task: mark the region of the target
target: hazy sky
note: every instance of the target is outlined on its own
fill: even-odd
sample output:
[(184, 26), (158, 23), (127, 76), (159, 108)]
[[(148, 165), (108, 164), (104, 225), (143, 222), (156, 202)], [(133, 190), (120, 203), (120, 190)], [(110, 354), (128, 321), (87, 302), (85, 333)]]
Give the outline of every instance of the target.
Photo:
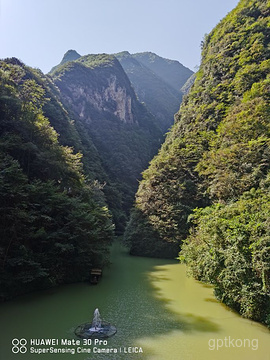
[(126, 50), (132, 53), (147, 51), (151, 51), (161, 56), (179, 61), (184, 65), (193, 70), (200, 62), (200, 43), (204, 36), (231, 10), (237, 5), (238, 0), (0, 0), (0, 58), (17, 57), (30, 66), (39, 68), (46, 73), (55, 65), (59, 63), (67, 50), (73, 49), (82, 55), (98, 53), (113, 53)]

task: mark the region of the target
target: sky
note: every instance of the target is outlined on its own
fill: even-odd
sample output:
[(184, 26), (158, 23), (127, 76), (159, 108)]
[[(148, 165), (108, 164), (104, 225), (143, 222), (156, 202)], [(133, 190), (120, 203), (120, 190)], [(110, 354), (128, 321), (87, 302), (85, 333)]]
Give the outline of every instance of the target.
[(151, 51), (163, 57), (178, 61), (192, 70), (200, 64), (200, 44), (206, 34), (229, 12), (237, 5), (238, 0), (0, 0), (0, 59), (8, 57), (17, 57), (27, 65), (41, 69), (45, 73), (60, 62), (65, 52), (71, 49), (75, 50), (81, 55), (101, 53), (116, 53), (122, 51), (128, 51), (132, 53)]

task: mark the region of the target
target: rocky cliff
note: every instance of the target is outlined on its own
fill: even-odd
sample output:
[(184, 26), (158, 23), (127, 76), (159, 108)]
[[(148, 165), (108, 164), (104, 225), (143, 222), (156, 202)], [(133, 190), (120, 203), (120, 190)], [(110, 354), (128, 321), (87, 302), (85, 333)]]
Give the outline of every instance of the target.
[(116, 187), (121, 195), (121, 199), (118, 198), (118, 205), (113, 199), (111, 205), (127, 213), (132, 203), (135, 190), (141, 173), (157, 150), (162, 139), (162, 133), (154, 117), (143, 104), (139, 102), (128, 78), (118, 60), (112, 55), (101, 54), (84, 56), (72, 61), (66, 62), (55, 69), (51, 74), (54, 83), (59, 89), (62, 101), (73, 115), (74, 121), (81, 129), (85, 136), (91, 138), (101, 157), (103, 165), (112, 182), (117, 183)]

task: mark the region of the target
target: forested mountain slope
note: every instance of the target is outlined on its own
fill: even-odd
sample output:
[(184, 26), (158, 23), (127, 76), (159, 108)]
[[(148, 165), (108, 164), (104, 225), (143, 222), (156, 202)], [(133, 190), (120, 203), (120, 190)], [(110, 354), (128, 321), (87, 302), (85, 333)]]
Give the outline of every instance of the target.
[[(22, 293), (63, 283), (87, 279), (91, 266), (103, 266), (108, 260), (108, 248), (113, 236), (113, 225), (99, 184), (93, 171), (93, 178), (88, 178), (83, 168), (80, 151), (83, 147), (79, 135), (63, 106), (55, 95), (56, 90), (50, 80), (39, 71), (30, 68), (13, 58), (0, 62), (0, 199), (0, 219), (1, 299), (7, 299)], [(95, 171), (102, 170), (96, 162)], [(98, 159), (95, 149), (91, 155)], [(55, 129), (62, 133), (59, 137)]]
[[(176, 90), (175, 88), (162, 78), (163, 73), (154, 72), (138, 60), (136, 56), (125, 51), (115, 55), (120, 62), (131, 82), (140, 101), (145, 103), (145, 104), (158, 121), (163, 132), (166, 132), (170, 128), (174, 121), (174, 116), (176, 112), (178, 112), (182, 98), (182, 94), (180, 90)], [(186, 73), (182, 74), (183, 79), (186, 79)], [(174, 74), (177, 76), (178, 72)]]
[(157, 151), (162, 139), (162, 133), (153, 115), (139, 102), (127, 76), (119, 62), (113, 55), (100, 54), (83, 56), (74, 61), (69, 61), (55, 68), (51, 75), (53, 82), (59, 89), (61, 99), (66, 108), (72, 113), (76, 127), (80, 126), (85, 137), (92, 140), (101, 158), (103, 166), (114, 189), (114, 193), (109, 192), (106, 187), (104, 188), (109, 206), (113, 213), (118, 230), (122, 231), (125, 224), (125, 219), (132, 204), (142, 171), (147, 167), (148, 163)]
[(168, 59), (161, 57), (154, 53), (150, 52), (144, 52), (140, 53), (132, 54), (133, 58), (134, 58), (157, 75), (178, 92), (192, 74), (193, 72), (188, 68), (183, 65), (179, 62), (175, 60)]
[(270, 34), (270, 1), (241, 0), (236, 8), (224, 18), (210, 34), (205, 37), (202, 52), (202, 62), (194, 84), (188, 96), (183, 102), (175, 124), (157, 156), (153, 159), (149, 168), (145, 171), (137, 195), (135, 208), (126, 232), (126, 240), (131, 243), (131, 252), (135, 254), (155, 256), (176, 256), (178, 247), (188, 235), (191, 226), (191, 233), (182, 247), (181, 257), (188, 265), (191, 272), (196, 278), (214, 284), (217, 297), (247, 317), (270, 324), (270, 234), (269, 219), (270, 201), (269, 176), (270, 154), (270, 113), (269, 94), (270, 50), (269, 46)]

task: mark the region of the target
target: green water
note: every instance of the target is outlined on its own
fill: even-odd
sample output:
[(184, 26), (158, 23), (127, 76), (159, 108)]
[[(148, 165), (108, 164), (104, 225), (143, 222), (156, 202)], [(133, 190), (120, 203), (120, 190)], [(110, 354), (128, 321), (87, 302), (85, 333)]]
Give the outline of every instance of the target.
[[(28, 295), (1, 305), (0, 309), (1, 331), (0, 360), (62, 359), (87, 360), (96, 359), (178, 360), (270, 360), (270, 332), (264, 327), (254, 322), (243, 319), (215, 300), (212, 294), (212, 289), (186, 277), (185, 267), (174, 261), (133, 257), (129, 257), (121, 246), (117, 242), (112, 249), (112, 265), (104, 271), (104, 275), (99, 285), (78, 284), (70, 285), (51, 290)], [(56, 348), (74, 349), (76, 353), (60, 353), (30, 354), (30, 340), (35, 339), (74, 339), (73, 331), (77, 325), (91, 320), (95, 307), (98, 307), (103, 318), (116, 326), (118, 330), (117, 334), (108, 340), (108, 344), (98, 345), (90, 345), (52, 346)], [(27, 354), (13, 354), (11, 342), (13, 338), (27, 340)], [(111, 348), (118, 353), (92, 353), (102, 349), (106, 351)], [(143, 351), (143, 353), (128, 353), (128, 347), (137, 350)], [(78, 348), (86, 349), (90, 353), (77, 353)], [(45, 349), (51, 346), (31, 346), (37, 349)]]

